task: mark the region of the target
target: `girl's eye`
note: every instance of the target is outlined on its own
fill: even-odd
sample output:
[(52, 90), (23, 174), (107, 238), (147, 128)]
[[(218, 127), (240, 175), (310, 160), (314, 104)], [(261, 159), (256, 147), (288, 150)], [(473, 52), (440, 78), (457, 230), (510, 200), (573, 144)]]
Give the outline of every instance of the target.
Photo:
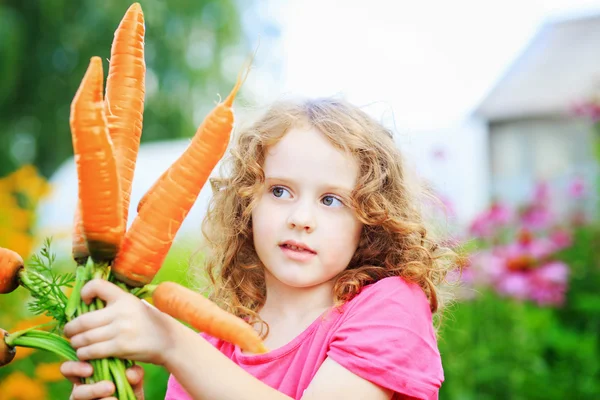
[(271, 188), (271, 191), (274, 196), (280, 198), (284, 197), (285, 193), (288, 193), (289, 196), (289, 191), (284, 188), (279, 186), (274, 186), (276, 187)]
[(343, 205), (342, 201), (337, 198), (333, 196), (327, 195), (329, 196), (324, 196), (322, 200), (322, 203), (327, 206), (333, 206), (338, 207), (343, 206)]

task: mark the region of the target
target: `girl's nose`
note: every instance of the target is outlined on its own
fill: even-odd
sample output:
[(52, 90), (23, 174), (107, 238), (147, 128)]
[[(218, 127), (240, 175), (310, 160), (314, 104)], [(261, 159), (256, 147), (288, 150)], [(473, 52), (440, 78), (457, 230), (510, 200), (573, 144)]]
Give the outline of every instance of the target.
[(315, 218), (313, 213), (308, 205), (298, 205), (298, 207), (295, 207), (290, 214), (287, 221), (288, 225), (291, 229), (297, 229), (304, 230), (310, 233), (316, 228), (316, 223)]

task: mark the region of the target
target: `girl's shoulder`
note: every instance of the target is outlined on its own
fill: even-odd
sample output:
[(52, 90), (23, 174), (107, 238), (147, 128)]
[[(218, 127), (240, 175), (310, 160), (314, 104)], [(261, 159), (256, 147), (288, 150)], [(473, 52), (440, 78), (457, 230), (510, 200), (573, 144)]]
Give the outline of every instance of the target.
[(389, 277), (364, 287), (358, 295), (348, 302), (330, 333), (328, 356), (348, 370), (370, 381), (399, 393), (416, 398), (436, 398), (440, 386), (444, 379), (443, 370), (430, 308), (426, 295), (418, 285), (411, 283), (400, 277)]
[(382, 307), (391, 311), (412, 310), (410, 312), (419, 313), (431, 319), (431, 312), (428, 299), (420, 286), (401, 277), (397, 276), (383, 278), (372, 284), (365, 285), (359, 293), (355, 297), (348, 301), (344, 308), (348, 312), (361, 308)]

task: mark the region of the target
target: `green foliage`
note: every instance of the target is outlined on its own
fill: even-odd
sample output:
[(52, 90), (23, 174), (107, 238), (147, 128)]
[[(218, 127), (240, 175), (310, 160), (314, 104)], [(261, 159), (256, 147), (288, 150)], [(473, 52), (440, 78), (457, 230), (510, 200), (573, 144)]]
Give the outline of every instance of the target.
[(52, 318), (57, 321), (59, 326), (64, 326), (67, 322), (65, 318), (65, 307), (67, 300), (64, 289), (71, 287), (75, 279), (74, 274), (70, 273), (58, 274), (52, 269), (56, 259), (56, 254), (51, 252), (51, 239), (47, 238), (44, 242), (39, 254), (33, 254), (27, 265), (25, 272), (21, 275), (24, 280), (24, 284), (28, 287), (33, 298), (28, 304), (29, 311), (35, 315), (44, 314)]
[(446, 380), (440, 393), (440, 399), (561, 399), (600, 398), (600, 291), (600, 258), (594, 250), (600, 238), (597, 228), (590, 226), (578, 229), (575, 233), (574, 245), (561, 253), (560, 257), (573, 268), (566, 304), (561, 308), (541, 308), (530, 302), (519, 302), (502, 298), (491, 292), (484, 292), (474, 300), (458, 303), (449, 313), (449, 317), (442, 329), (439, 344), (445, 371)]
[[(69, 125), (70, 104), (92, 56), (99, 56), (104, 60), (108, 60), (114, 32), (129, 5), (133, 3), (114, 0), (101, 1), (81, 0), (69, 1), (7, 0), (0, 3), (0, 128), (0, 176), (16, 169), (20, 165), (33, 162), (47, 178), (73, 153)], [(251, 45), (244, 44), (241, 34), (239, 5), (235, 0), (140, 0), (146, 21), (146, 64), (148, 69), (142, 141), (153, 141), (158, 139), (192, 137), (198, 123), (218, 98), (216, 94), (229, 92), (243, 62), (237, 57), (249, 54)], [(108, 70), (108, 63), (104, 62), (105, 76)]]

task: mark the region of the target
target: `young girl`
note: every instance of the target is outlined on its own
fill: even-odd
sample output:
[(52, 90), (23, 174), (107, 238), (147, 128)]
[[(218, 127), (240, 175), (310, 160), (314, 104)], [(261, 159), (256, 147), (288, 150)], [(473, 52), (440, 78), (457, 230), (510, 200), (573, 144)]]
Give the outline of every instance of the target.
[[(81, 294), (86, 301), (98, 296), (107, 302), (107, 308), (78, 317), (64, 328), (81, 361), (112, 356), (163, 365), (171, 374), (166, 399), (436, 399), (443, 380), (443, 371), (432, 316), (440, 306), (439, 287), (449, 266), (442, 262), (438, 247), (424, 227), (419, 194), (409, 179), (391, 133), (361, 110), (341, 100), (323, 99), (303, 102), (278, 101), (251, 128), (242, 131), (231, 153), (229, 178), (213, 180), (215, 192), (202, 229), (209, 245), (205, 263), (212, 288), (211, 298), (232, 313), (248, 320), (263, 335), (268, 354), (247, 354), (235, 346), (192, 330), (106, 281), (95, 280), (86, 285)], [(115, 392), (112, 384), (102, 382), (90, 385), (75, 385), (71, 399), (105, 398)], [(63, 374), (76, 383), (93, 372), (88, 362), (65, 362), (62, 367)], [(140, 398), (143, 372), (136, 366), (127, 373)]]

